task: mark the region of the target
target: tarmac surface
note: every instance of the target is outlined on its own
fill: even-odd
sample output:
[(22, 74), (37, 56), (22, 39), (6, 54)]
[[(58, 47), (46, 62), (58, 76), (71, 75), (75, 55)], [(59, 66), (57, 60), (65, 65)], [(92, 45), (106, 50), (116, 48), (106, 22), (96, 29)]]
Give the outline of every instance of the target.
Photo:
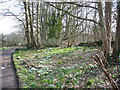
[(12, 55), (16, 48), (17, 47), (14, 47), (7, 50), (4, 50), (0, 51), (2, 59), (1, 61), (0, 59), (0, 64), (1, 62), (0, 66), (1, 70), (0, 77), (2, 80), (1, 79), (2, 83), (1, 81), (0, 86), (2, 86), (2, 89), (7, 88), (18, 88), (19, 86), (18, 79), (16, 75), (16, 72), (12, 58)]

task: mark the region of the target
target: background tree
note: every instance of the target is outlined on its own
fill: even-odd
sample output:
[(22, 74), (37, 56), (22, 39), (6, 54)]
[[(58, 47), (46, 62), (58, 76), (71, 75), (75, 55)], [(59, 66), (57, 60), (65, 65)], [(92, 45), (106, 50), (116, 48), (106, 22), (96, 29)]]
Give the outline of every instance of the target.
[(118, 60), (120, 53), (120, 1), (116, 4), (118, 4), (117, 7), (117, 20), (116, 33), (115, 40), (115, 44), (114, 48), (113, 53), (112, 55), (115, 60), (117, 59)]

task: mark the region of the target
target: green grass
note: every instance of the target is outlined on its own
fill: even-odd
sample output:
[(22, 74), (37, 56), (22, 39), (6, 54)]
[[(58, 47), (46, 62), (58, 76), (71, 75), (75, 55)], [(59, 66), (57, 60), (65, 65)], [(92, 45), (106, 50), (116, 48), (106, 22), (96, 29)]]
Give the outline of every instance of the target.
[(0, 50), (4, 50), (9, 49), (9, 47), (0, 47)]
[(92, 52), (96, 51), (96, 49), (92, 47), (70, 47), (68, 48), (49, 48), (37, 50), (27, 50), (29, 49), (18, 50), (14, 53), (13, 57), (14, 57), (15, 66), (17, 70), (17, 74), (19, 78), (21, 88), (66, 88), (64, 87), (72, 88), (76, 88), (81, 86), (82, 87), (89, 88), (93, 87), (92, 88), (96, 86), (96, 83), (102, 86), (105, 84), (104, 81), (104, 79), (99, 80), (99, 75), (103, 75), (103, 77), (105, 77), (97, 67), (96, 65), (91, 59), (88, 55), (91, 51)]

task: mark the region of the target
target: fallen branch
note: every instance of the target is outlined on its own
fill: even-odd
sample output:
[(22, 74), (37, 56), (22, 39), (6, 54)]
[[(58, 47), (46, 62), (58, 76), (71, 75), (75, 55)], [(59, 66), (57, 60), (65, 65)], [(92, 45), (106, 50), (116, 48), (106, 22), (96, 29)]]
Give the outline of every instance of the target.
[(114, 90), (119, 90), (119, 88), (117, 84), (114, 80), (111, 75), (111, 73), (109, 73), (103, 62), (102, 58), (100, 56), (96, 55), (93, 57), (96, 62), (103, 71), (106, 76), (108, 79), (111, 85)]

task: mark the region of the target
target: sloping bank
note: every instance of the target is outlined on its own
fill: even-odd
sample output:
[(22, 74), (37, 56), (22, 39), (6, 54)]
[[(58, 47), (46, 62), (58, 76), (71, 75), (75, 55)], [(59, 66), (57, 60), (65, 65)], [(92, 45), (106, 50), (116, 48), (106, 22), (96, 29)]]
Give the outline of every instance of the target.
[[(95, 63), (91, 58), (91, 55), (93, 55), (97, 53), (97, 49), (96, 49), (92, 47), (70, 47), (66, 48), (49, 48), (37, 50), (27, 50), (29, 49), (16, 50), (13, 56), (14, 60), (14, 63), (17, 70), (17, 74), (19, 78), (20, 87), (23, 88), (66, 88), (64, 87), (71, 88), (78, 88), (82, 87), (89, 88), (102, 87), (106, 87), (106, 82), (104, 81), (105, 75), (99, 69)], [(107, 87), (109, 88), (110, 87), (109, 83), (107, 83)]]

